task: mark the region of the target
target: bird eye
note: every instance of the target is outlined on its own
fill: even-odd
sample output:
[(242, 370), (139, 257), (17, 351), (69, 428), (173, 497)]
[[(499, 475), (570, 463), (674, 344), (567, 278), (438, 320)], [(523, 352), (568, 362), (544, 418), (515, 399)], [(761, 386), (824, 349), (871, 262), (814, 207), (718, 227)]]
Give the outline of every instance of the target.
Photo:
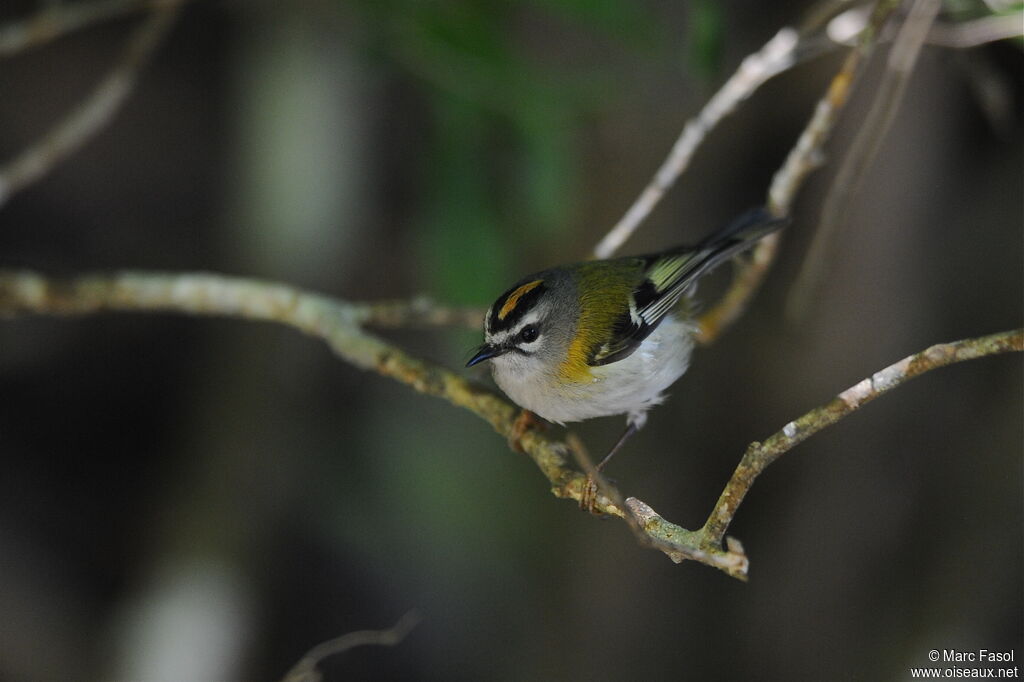
[(526, 326), (520, 331), (519, 336), (520, 340), (525, 343), (530, 343), (536, 340), (539, 336), (539, 331), (536, 325), (531, 324)]

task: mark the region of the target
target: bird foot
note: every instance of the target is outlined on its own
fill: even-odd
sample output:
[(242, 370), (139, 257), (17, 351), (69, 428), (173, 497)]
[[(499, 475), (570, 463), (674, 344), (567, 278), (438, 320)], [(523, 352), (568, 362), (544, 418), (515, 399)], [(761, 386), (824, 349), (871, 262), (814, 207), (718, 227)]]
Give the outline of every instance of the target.
[(597, 498), (599, 490), (597, 483), (593, 475), (588, 475), (582, 488), (579, 503), (580, 509), (594, 515), (602, 515), (602, 513), (596, 509)]

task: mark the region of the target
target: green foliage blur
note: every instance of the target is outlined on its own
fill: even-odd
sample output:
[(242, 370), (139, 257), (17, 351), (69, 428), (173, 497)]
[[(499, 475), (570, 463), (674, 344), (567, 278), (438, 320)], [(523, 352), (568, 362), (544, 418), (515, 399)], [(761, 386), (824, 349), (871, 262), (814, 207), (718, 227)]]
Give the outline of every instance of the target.
[[(530, 3), (484, 2), (420, 2), (416, 0), (392, 0), (388, 2), (356, 2), (371, 53), (422, 81), (422, 92), (428, 111), (430, 152), (421, 172), (426, 199), (418, 230), (422, 262), (447, 264), (428, 273), (425, 284), (443, 299), (459, 303), (481, 303), (478, 291), (499, 291), (516, 277), (513, 254), (533, 251), (565, 239), (578, 208), (581, 180), (579, 126), (617, 85), (599, 65), (546, 63), (514, 30), (523, 22), (550, 22), (588, 32), (651, 61), (672, 61), (669, 44), (651, 12), (642, 4), (620, 0), (538, 0)], [(722, 36), (721, 13), (712, 2), (695, 2), (689, 30), (695, 38), (689, 55), (695, 70), (708, 78), (718, 69)], [(475, 257), (450, 260), (449, 256), (471, 246)], [(500, 174), (492, 173), (495, 164), (503, 168)]]
[[(1023, 641), (1021, 357), (986, 358), (922, 376), (798, 447), (761, 476), (730, 528), (753, 560), (749, 584), (638, 546), (623, 523), (593, 518), (550, 493), (537, 469), (474, 415), (337, 360), (322, 344), (287, 328), (211, 318), (112, 314), (70, 319), (26, 316), (0, 323), (0, 680), (276, 680), (312, 645), (347, 632), (388, 626), (412, 607), (425, 619), (398, 648), (362, 647), (325, 665), (325, 680), (900, 680), (933, 649), (1011, 648)], [(442, 303), (484, 306), (523, 274), (587, 255), (648, 182), (682, 128), (740, 63), (784, 25), (795, 25), (819, 3), (752, 0), (298, 0), (192, 1), (109, 126), (51, 173), (0, 207), (0, 266), (68, 275), (99, 270), (209, 271), (276, 281), (357, 302), (428, 296)], [(785, 299), (806, 254), (830, 179), (864, 116), (882, 61), (874, 63), (798, 202), (777, 262), (747, 313), (713, 347), (705, 348), (608, 472), (621, 488), (687, 528), (700, 525), (746, 446), (874, 372), (932, 344), (1021, 325), (1024, 59), (1017, 40), (967, 50), (925, 48), (903, 105), (865, 182), (807, 320), (784, 320)], [(646, 252), (697, 239), (758, 202), (843, 57), (838, 49), (770, 81), (706, 139), (690, 168), (622, 251)], [(12, 159), (76, 106), (111, 67), (140, 18), (130, 14), (0, 61), (0, 160)], [(462, 368), (481, 330), (374, 329), (401, 349), (491, 387), (485, 368)], [(610, 417), (571, 426), (594, 455), (615, 440), (623, 422)], [(0, 1), (0, 29), (59, 2)], [(950, 0), (943, 21), (982, 18), (998, 1)], [(697, 292), (706, 309), (730, 279), (723, 266)]]

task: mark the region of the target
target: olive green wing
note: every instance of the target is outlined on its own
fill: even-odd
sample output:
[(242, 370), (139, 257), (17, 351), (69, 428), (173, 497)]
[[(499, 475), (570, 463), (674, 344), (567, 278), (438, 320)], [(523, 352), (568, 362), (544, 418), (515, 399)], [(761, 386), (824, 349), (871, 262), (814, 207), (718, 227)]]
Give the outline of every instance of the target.
[(635, 287), (629, 309), (615, 322), (611, 339), (596, 348), (590, 360), (591, 365), (601, 365), (610, 363), (630, 355), (676, 305), (680, 299), (700, 278), (722, 262), (751, 247), (760, 239), (783, 226), (785, 220), (774, 217), (761, 207), (746, 213), (723, 229), (707, 238), (695, 247), (681, 247), (659, 254), (642, 257), (644, 274), (641, 282)]

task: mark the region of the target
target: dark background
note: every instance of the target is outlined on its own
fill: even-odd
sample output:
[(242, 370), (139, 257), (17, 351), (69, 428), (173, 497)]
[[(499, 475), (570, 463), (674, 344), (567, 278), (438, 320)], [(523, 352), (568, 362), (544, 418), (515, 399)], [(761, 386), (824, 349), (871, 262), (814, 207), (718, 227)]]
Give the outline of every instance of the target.
[[(639, 547), (621, 521), (602, 522), (551, 496), (535, 467), (473, 415), (337, 361), (322, 344), (284, 328), (229, 320), (108, 314), (82, 319), (18, 318), (0, 324), (0, 680), (174, 679), (276, 680), (312, 645), (351, 630), (387, 627), (413, 607), (424, 619), (400, 647), (365, 647), (330, 661), (328, 679), (521, 680), (525, 679), (902, 680), (935, 649), (1022, 651), (1022, 376), (1019, 356), (987, 358), (927, 374), (799, 446), (759, 479), (730, 529), (752, 558), (749, 584)], [(439, 301), (484, 305), (525, 272), (584, 257), (643, 187), (682, 127), (743, 57), (808, 8), (800, 2), (332, 2), (192, 2), (113, 122), (72, 158), (0, 208), (0, 265), (63, 274), (118, 268), (219, 272), (279, 280), (357, 301), (430, 294)], [(699, 527), (746, 446), (872, 373), (928, 345), (1021, 326), (1022, 308), (1022, 55), (1018, 42), (961, 51), (925, 48), (901, 110), (866, 180), (809, 316), (794, 324), (782, 310), (814, 231), (828, 182), (867, 108), (861, 96), (845, 114), (825, 166), (803, 192), (777, 264), (749, 313), (713, 347), (699, 351), (691, 369), (611, 468), (619, 487), (685, 527)], [(757, 202), (840, 62), (834, 54), (802, 66), (769, 84), (712, 135), (683, 179), (625, 250), (639, 253), (693, 240)], [(128, 16), (0, 61), (0, 159), (11, 159), (79, 103), (117, 58), (137, 19)], [(458, 369), (479, 333), (417, 330), (386, 335), (415, 354)], [(617, 437), (622, 420), (606, 418), (574, 428), (597, 453)], [(38, 4), (14, 1), (0, 11), (3, 21), (28, 16)], [(709, 302), (729, 279), (724, 267), (700, 292)], [(858, 93), (877, 85), (875, 67)]]

